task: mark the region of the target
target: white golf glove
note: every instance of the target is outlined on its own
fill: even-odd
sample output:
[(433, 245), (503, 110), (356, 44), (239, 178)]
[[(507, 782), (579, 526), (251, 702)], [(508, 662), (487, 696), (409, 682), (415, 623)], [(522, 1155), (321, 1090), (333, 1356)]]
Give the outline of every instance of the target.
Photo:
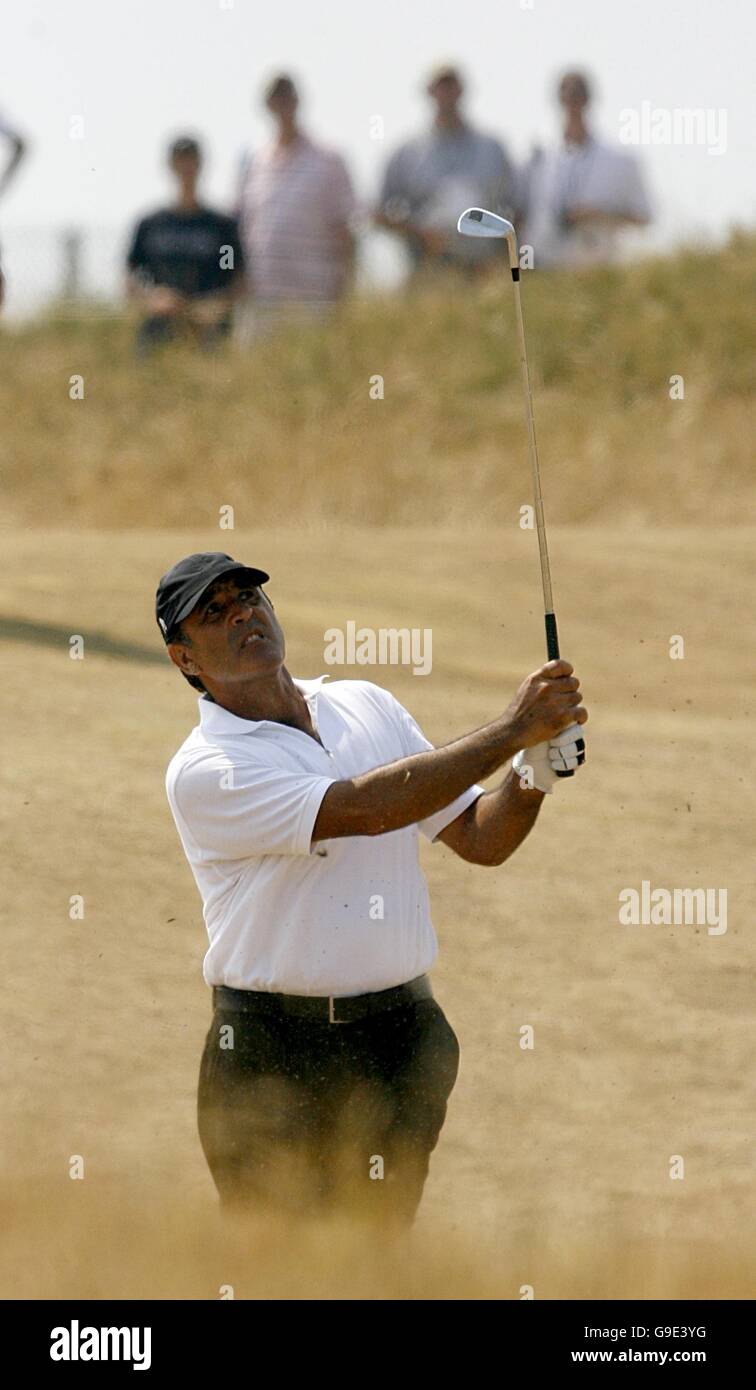
[(582, 725), (574, 724), (549, 741), (518, 751), (512, 761), (512, 768), (525, 784), (547, 794), (552, 794), (555, 783), (559, 780), (558, 774), (574, 770), (585, 761), (585, 743)]

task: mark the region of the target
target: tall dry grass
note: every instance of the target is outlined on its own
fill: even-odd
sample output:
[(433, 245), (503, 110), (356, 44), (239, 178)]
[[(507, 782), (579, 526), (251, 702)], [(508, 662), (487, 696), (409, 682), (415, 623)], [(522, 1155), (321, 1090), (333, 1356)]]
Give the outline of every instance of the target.
[[(3, 470), (6, 524), (164, 527), (217, 525), (219, 506), (233, 505), (237, 527), (312, 521), (469, 524), (511, 515), (530, 496), (511, 298), (504, 277), (476, 289), (445, 285), (414, 296), (352, 302), (327, 329), (292, 330), (245, 353), (230, 348), (213, 358), (177, 349), (140, 364), (132, 356), (133, 325), (121, 316), (50, 319), (0, 337), (0, 409), (4, 419)], [(560, 522), (732, 523), (742, 519), (751, 499), (748, 395), (753, 373), (752, 286), (756, 277), (756, 236), (740, 234), (713, 256), (694, 250), (624, 268), (524, 277), (524, 296), (549, 515)], [(671, 376), (684, 377), (685, 400), (669, 400)], [(69, 378), (84, 376), (84, 400), (69, 399)], [(370, 379), (383, 377), (384, 400), (370, 399)]]

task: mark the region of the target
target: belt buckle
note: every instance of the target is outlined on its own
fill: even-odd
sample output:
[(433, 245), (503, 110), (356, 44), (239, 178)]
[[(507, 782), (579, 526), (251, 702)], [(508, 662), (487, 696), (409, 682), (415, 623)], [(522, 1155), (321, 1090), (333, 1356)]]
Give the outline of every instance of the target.
[(343, 1024), (347, 1022), (347, 1020), (340, 1020), (335, 1017), (334, 1008), (335, 1000), (333, 996), (328, 996), (328, 1020), (329, 1024)]

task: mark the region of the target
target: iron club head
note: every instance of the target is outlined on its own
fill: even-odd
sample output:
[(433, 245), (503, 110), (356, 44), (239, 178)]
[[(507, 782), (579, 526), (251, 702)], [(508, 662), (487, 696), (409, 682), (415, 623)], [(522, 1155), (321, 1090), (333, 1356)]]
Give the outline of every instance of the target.
[(481, 208), (468, 208), (459, 218), (457, 228), (459, 233), (467, 236), (489, 238), (503, 238), (507, 240), (509, 254), (510, 266), (517, 267), (517, 247), (515, 230), (511, 222), (496, 214)]

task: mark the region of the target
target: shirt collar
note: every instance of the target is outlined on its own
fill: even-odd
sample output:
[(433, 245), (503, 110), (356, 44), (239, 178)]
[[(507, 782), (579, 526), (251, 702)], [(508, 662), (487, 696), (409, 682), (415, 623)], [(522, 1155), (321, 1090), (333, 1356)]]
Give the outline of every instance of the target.
[[(238, 716), (221, 706), (206, 699), (203, 694), (198, 701), (200, 724), (203, 733), (216, 736), (252, 733), (266, 725), (276, 725), (278, 721), (264, 720), (250, 720)], [(321, 689), (323, 682), (330, 678), (325, 674), (315, 678), (306, 680), (292, 677), (294, 684), (304, 695), (307, 700), (317, 696)], [(285, 724), (280, 727), (290, 727)]]

